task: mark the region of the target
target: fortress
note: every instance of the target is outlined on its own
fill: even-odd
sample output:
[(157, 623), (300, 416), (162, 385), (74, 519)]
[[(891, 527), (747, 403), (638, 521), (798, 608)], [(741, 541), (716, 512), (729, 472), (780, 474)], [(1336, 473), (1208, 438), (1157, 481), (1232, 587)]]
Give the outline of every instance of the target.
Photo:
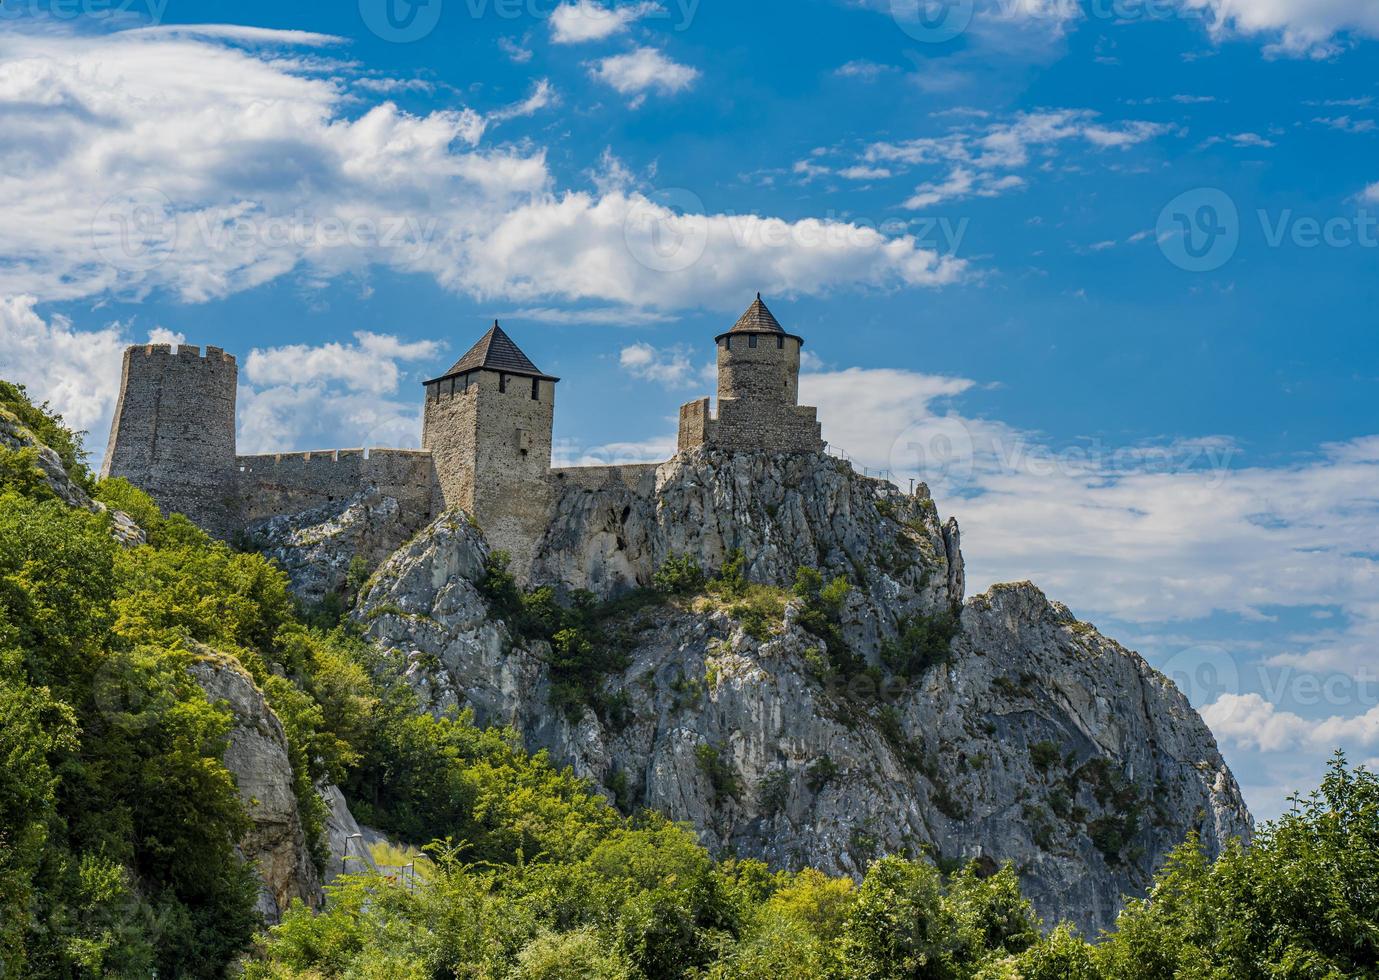
[[(658, 464), (552, 468), (552, 436), (557, 378), (541, 372), (496, 323), (447, 373), (424, 383), (422, 450), (356, 449), (241, 456), (236, 453), (237, 364), (234, 357), (215, 347), (140, 345), (125, 350), (122, 383), (102, 475), (123, 477), (148, 492), (165, 512), (181, 512), (216, 536), (228, 539), (271, 517), (294, 514), (346, 500), (371, 487), (397, 500), (407, 523), (418, 529), (447, 509), (461, 508), (477, 522), (492, 546), (510, 552), (516, 574), (523, 576), (546, 529), (555, 496), (567, 488), (596, 489), (613, 481), (633, 488)], [(715, 417), (707, 397), (680, 408), (678, 451), (708, 446), (728, 451), (819, 452), (825, 447), (815, 409), (797, 405), (802, 338), (786, 332), (758, 296), (732, 328), (717, 337), (718, 411)]]

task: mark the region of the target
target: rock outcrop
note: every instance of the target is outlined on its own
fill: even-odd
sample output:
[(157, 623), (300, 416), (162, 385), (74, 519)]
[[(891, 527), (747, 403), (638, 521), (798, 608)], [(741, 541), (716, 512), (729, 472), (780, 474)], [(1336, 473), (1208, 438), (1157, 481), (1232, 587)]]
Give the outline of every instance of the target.
[(294, 593), (308, 605), (320, 603), (330, 596), (343, 594), (351, 578), (351, 565), (372, 570), (399, 548), (419, 527), (408, 524), (397, 499), (371, 487), (347, 499), (295, 515), (275, 517), (251, 526), (247, 533), (259, 551), (276, 560), (288, 575)]
[(313, 908), (319, 907), (322, 897), (320, 877), (312, 861), (300, 817), (286, 735), (282, 725), (253, 680), (233, 658), (208, 653), (190, 669), (211, 702), (226, 705), (234, 721), (223, 760), (233, 776), (252, 827), (238, 846), (243, 857), (254, 865), (260, 880), (258, 910), (268, 924), (276, 924), (293, 900), (300, 899)]
[[(629, 667), (605, 679), (605, 700), (621, 710), (573, 717), (552, 709), (547, 645), (521, 641), (491, 615), (480, 590), (488, 546), (463, 514), (447, 514), (381, 567), (357, 613), (375, 642), (407, 653), (407, 679), (432, 711), (471, 706), (482, 723), (512, 725), (533, 749), (546, 749), (628, 808), (647, 806), (694, 825), (710, 848), (763, 858), (776, 866), (859, 874), (870, 859), (887, 852), (928, 853), (941, 862), (1015, 863), (1027, 892), (1046, 917), (1071, 919), (1088, 931), (1110, 925), (1126, 894), (1141, 893), (1169, 850), (1195, 830), (1211, 851), (1252, 827), (1240, 793), (1206, 726), (1168, 679), (1028, 584), (1000, 587), (962, 603), (963, 573), (956, 522), (941, 523), (925, 488), (910, 497), (829, 457), (693, 452), (655, 469), (647, 487), (568, 488), (561, 493), (532, 571), (537, 580), (610, 598), (647, 585), (666, 557), (688, 555), (710, 570), (741, 547), (754, 582), (784, 587), (802, 564), (853, 583), (840, 625), (848, 647), (877, 669), (840, 678), (828, 668), (822, 639), (803, 628), (801, 604), (779, 588), (781, 616), (763, 632), (714, 596), (674, 599), (628, 613), (609, 626), (626, 638)], [(946, 655), (905, 677), (876, 668), (914, 626), (938, 622), (962, 604)]]
[[(93, 501), (82, 487), (72, 480), (66, 470), (58, 453), (40, 441), (12, 416), (0, 409), (0, 447), (11, 450), (33, 449), (35, 456), (35, 463), (43, 481), (57, 498), (69, 506), (100, 513), (109, 511), (105, 504)], [(133, 547), (146, 542), (146, 534), (130, 516), (120, 511), (110, 511), (112, 535), (124, 546)]]

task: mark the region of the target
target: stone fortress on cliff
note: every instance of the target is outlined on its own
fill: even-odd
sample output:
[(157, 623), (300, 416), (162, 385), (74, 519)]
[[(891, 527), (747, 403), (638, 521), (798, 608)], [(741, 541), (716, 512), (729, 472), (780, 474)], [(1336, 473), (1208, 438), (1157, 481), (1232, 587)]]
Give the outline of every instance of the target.
[[(447, 510), (460, 507), (477, 522), (492, 547), (509, 552), (520, 577), (547, 528), (553, 503), (561, 492), (620, 484), (632, 490), (655, 485), (646, 479), (660, 464), (552, 468), (555, 391), (559, 379), (541, 372), (496, 323), (447, 373), (424, 383), (422, 450), (352, 449), (240, 456), (236, 450), (237, 365), (234, 357), (215, 347), (140, 345), (125, 350), (122, 382), (102, 475), (122, 477), (149, 493), (164, 511), (182, 513), (216, 536), (229, 540), (268, 520), (346, 501), (368, 488), (397, 500), (405, 523), (418, 529)], [(707, 396), (680, 408), (678, 452), (705, 446), (731, 452), (815, 453), (825, 448), (815, 409), (798, 405), (798, 384), (803, 338), (785, 331), (759, 296), (731, 328), (717, 337), (718, 400), (716, 417)]]

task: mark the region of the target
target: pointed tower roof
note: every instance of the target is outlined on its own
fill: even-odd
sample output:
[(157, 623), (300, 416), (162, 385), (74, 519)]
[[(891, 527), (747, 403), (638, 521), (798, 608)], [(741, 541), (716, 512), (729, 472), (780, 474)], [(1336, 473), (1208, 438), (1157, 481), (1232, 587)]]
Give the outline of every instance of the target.
[(432, 380), (441, 380), (477, 370), (486, 370), (553, 381), (560, 380), (543, 373), (535, 365), (505, 332), (496, 319), (491, 329), (458, 361), (441, 378)]
[(715, 338), (721, 341), (723, 337), (738, 334), (775, 334), (793, 338), (803, 344), (803, 339), (793, 334), (787, 333), (763, 301), (758, 291), (756, 298), (729, 331)]

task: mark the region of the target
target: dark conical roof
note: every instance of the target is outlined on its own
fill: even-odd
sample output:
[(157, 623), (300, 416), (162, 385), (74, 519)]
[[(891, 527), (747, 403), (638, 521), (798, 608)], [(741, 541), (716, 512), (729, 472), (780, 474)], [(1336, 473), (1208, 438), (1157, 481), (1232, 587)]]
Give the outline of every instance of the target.
[(542, 373), (495, 321), (493, 327), (442, 377), (446, 378), (478, 370), (486, 370), (550, 380), (558, 380)]
[(779, 334), (803, 341), (795, 335), (787, 333), (763, 301), (759, 292), (756, 298), (731, 329), (717, 338), (721, 340), (725, 336), (736, 334)]

